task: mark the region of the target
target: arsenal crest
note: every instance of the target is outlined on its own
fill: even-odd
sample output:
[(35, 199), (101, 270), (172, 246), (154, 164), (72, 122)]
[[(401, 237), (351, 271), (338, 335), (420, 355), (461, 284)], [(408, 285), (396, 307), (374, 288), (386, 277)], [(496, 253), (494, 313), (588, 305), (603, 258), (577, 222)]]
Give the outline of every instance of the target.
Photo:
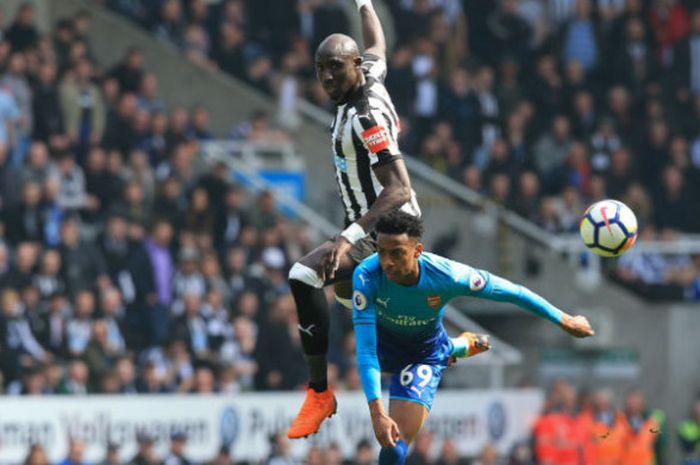
[(427, 303), (431, 308), (436, 309), (440, 307), (442, 302), (441, 296), (439, 295), (432, 295), (427, 297)]

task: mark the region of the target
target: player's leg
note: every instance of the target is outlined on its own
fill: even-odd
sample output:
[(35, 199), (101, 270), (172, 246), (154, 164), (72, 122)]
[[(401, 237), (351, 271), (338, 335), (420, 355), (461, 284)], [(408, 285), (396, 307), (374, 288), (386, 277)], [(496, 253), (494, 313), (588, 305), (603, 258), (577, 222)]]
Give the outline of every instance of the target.
[(289, 285), (296, 304), (302, 345), (310, 376), (309, 389), (304, 404), (288, 431), (288, 437), (293, 438), (305, 437), (316, 432), (324, 419), (336, 412), (336, 400), (327, 385), (327, 369), (326, 354), (328, 347), (329, 315), (327, 302), (323, 287), (339, 279), (346, 279), (355, 267), (355, 262), (349, 257), (341, 257), (336, 279), (324, 282), (319, 274), (321, 260), (332, 246), (333, 242), (327, 241), (294, 264), (289, 272)]
[[(353, 292), (352, 285), (352, 274), (354, 270), (354, 266), (343, 270), (339, 269), (336, 273), (336, 281), (334, 285), (335, 300), (348, 310), (352, 310), (352, 296)], [(359, 264), (366, 258), (376, 252), (376, 241), (372, 236), (368, 236), (355, 243), (348, 253), (348, 256), (354, 264)]]
[(422, 427), (427, 418), (445, 366), (442, 364), (436, 365), (416, 363), (407, 365), (392, 377), (389, 389), (390, 395), (390, 403), (389, 414), (397, 423), (400, 434), (400, 440), (395, 447), (381, 449), (379, 461), (379, 465), (403, 465), (405, 461), (406, 450)]
[(394, 447), (385, 447), (381, 449), (379, 456), (379, 465), (404, 465), (408, 447), (413, 441), (415, 437), (422, 427), (429, 414), (428, 408), (424, 405), (413, 401), (396, 399), (390, 399), (389, 415), (397, 423), (400, 434), (400, 439)]
[(389, 406), (389, 415), (398, 425), (401, 438), (409, 445), (413, 442), (416, 436), (423, 426), (429, 415), (429, 409), (423, 404), (407, 400), (391, 399)]

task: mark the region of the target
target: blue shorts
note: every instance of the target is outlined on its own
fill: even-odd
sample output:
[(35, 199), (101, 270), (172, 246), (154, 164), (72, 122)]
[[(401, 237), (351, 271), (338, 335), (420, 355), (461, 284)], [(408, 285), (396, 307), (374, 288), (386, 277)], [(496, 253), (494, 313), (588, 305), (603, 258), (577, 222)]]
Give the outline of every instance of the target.
[(441, 325), (430, 337), (416, 339), (390, 333), (386, 331), (380, 326), (377, 332), (379, 362), (382, 371), (392, 373), (389, 389), (390, 399), (406, 400), (422, 404), (430, 411), (440, 381), (452, 350), (452, 343)]
[(428, 411), (431, 409), (434, 398), (446, 366), (442, 365), (434, 365), (417, 363), (405, 366), (401, 371), (392, 373), (389, 389), (389, 398), (392, 399), (412, 401), (421, 404), (426, 407)]

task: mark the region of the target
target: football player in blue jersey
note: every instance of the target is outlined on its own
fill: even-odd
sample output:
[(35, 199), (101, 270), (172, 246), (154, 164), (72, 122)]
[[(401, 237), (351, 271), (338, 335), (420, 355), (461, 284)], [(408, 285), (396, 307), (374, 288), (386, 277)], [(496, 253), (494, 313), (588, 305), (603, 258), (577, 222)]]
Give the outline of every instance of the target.
[[(449, 338), (441, 322), (446, 304), (457, 296), (469, 296), (512, 303), (554, 323), (573, 336), (582, 338), (592, 336), (594, 332), (585, 316), (571, 316), (528, 289), (487, 272), (424, 251), (421, 243), (422, 227), (421, 219), (398, 210), (381, 218), (376, 226), (379, 252), (363, 260), (353, 273), (353, 318), (358, 366), (363, 387), (369, 406), (374, 432), (381, 447), (379, 465), (399, 465), (405, 463), (406, 450), (427, 419), (439, 382), (452, 354), (463, 357), (482, 351), (489, 346), (484, 338)], [(381, 401), (380, 375), (382, 371), (391, 373), (389, 411), (388, 415)]]

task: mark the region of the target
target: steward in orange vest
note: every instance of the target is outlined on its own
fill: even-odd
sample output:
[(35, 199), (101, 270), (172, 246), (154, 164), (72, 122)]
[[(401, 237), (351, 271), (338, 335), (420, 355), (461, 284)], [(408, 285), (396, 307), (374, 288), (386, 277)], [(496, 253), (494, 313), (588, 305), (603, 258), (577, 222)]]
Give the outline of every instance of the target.
[(595, 393), (593, 400), (593, 408), (588, 412), (583, 412), (580, 416), (581, 427), (584, 432), (585, 461), (586, 465), (621, 465), (623, 444), (626, 432), (624, 414), (620, 411), (616, 410), (612, 404), (612, 393), (607, 390), (601, 390)]
[(622, 452), (621, 465), (655, 465), (655, 444), (658, 438), (660, 431), (657, 420), (645, 412), (645, 403), (644, 394), (640, 391), (634, 391), (629, 393), (625, 401), (624, 424), (624, 438)]

